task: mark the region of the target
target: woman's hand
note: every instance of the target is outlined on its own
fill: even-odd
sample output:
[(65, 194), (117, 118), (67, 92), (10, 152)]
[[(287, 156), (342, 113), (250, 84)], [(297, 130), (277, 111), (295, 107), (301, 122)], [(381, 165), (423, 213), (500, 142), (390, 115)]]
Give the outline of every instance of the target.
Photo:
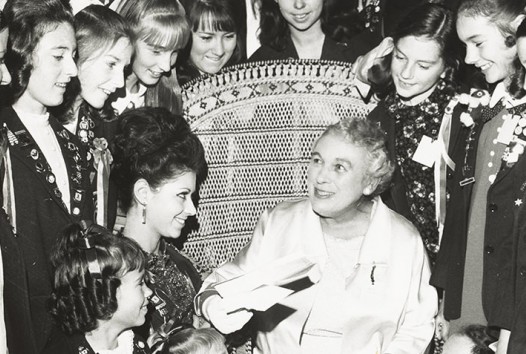
[(379, 45), (364, 55), (357, 58), (353, 66), (352, 70), (355, 74), (357, 79), (364, 83), (368, 83), (368, 72), (370, 68), (374, 65), (377, 60), (387, 55), (393, 51), (394, 45), (392, 37), (385, 37)]
[(252, 312), (245, 310), (240, 310), (232, 313), (228, 313), (224, 305), (224, 301), (218, 294), (206, 299), (203, 305), (203, 313), (215, 327), (218, 330), (224, 334), (228, 334), (236, 331), (242, 328), (250, 319), (253, 315)]

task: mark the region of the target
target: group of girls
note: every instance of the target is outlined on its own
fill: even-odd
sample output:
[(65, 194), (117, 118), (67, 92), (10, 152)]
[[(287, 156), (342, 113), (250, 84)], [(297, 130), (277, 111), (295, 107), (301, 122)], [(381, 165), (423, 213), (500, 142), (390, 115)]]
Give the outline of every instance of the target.
[[(441, 297), (436, 332), (438, 338), (446, 338), (451, 327), (452, 331), (467, 323), (483, 323), (495, 342), (497, 354), (525, 352), (524, 305), (526, 297), (523, 278), (526, 274), (523, 236), (525, 184), (524, 132), (525, 120), (524, 42), (526, 9), (524, 1), (488, 1), (462, 0), (456, 12), (456, 32), (454, 13), (438, 5), (423, 5), (409, 13), (406, 19), (400, 22), (393, 34), (393, 49), (387, 65), (379, 65), (370, 71), (370, 80), (382, 99), (370, 116), (384, 128), (391, 156), (397, 164), (393, 185), (383, 197), (390, 206), (410, 219), (420, 232), (434, 267), (430, 282), (440, 291)], [(464, 64), (475, 66), (483, 76), (487, 89), (462, 87), (457, 76), (461, 58), (456, 44), (459, 39), (465, 46)]]
[[(4, 295), (7, 344), (10, 353), (87, 353), (114, 350), (147, 354), (149, 345), (167, 352), (173, 345), (160, 346), (146, 336), (163, 340), (175, 327), (197, 325), (192, 300), (201, 287), (201, 279), (193, 264), (164, 238), (178, 238), (188, 218), (195, 215), (195, 191), (207, 174), (203, 147), (182, 117), (179, 86), (200, 75), (211, 74), (244, 59), (246, 51), (239, 37), (239, 22), (227, 0), (189, 0), (186, 9), (176, 0), (124, 0), (114, 10), (98, 5), (90, 5), (73, 16), (68, 4), (60, 0), (8, 0), (0, 24), (0, 56), (7, 64), (0, 63), (1, 84), (10, 84), (11, 103), (0, 112), (7, 147), (2, 172), (4, 214), (0, 215), (0, 241), (4, 263)], [(371, 85), (381, 99), (369, 118), (380, 123), (386, 134), (388, 150), (397, 167), (393, 186), (383, 196), (386, 203), (412, 221), (421, 235), (434, 267), (431, 282), (441, 293), (440, 313), (437, 318), (437, 337), (446, 338), (449, 322), (460, 318), (463, 323), (486, 323), (497, 343), (497, 354), (524, 352), (524, 325), (526, 259), (523, 239), (526, 186), (524, 77), (526, 58), (525, 2), (521, 0), (462, 0), (456, 14), (438, 4), (422, 4), (409, 13), (392, 32), (392, 54), (370, 72)], [(249, 60), (298, 58), (355, 61), (366, 46), (337, 43), (327, 29), (329, 1), (261, 0), (261, 47)], [(466, 45), (465, 63), (478, 67), (492, 91), (464, 90), (459, 83), (458, 38)], [(127, 217), (119, 236), (80, 220), (93, 219), (95, 209), (98, 223), (111, 226), (113, 207), (106, 174), (113, 158), (111, 184), (118, 187), (119, 206)], [(213, 331), (207, 338), (211, 342), (223, 342)], [(52, 292), (51, 315), (48, 310), (48, 298)], [(136, 337), (130, 328), (141, 327)]]
[[(73, 16), (68, 4), (59, 0), (9, 0), (3, 10), (0, 52), (8, 68), (1, 62), (2, 84), (8, 84), (12, 75), (10, 104), (0, 112), (7, 148), (2, 155), (5, 164), (2, 170), (4, 214), (0, 216), (2, 252), (5, 256), (4, 293), (6, 339), (10, 353), (53, 353), (121, 351), (149, 352), (147, 344), (128, 330), (144, 323), (144, 339), (154, 332), (165, 333), (184, 324), (191, 326), (195, 323), (192, 300), (200, 285), (200, 278), (192, 263), (173, 246), (161, 240), (161, 236), (175, 238), (179, 236), (187, 218), (195, 214), (193, 195), (206, 170), (203, 148), (180, 115), (169, 113), (180, 109), (176, 92), (169, 85), (178, 51), (184, 47), (190, 34), (184, 10), (176, 0), (136, 1), (122, 2), (118, 13), (99, 5), (89, 6)], [(99, 228), (77, 226), (81, 220), (94, 220), (93, 184), (98, 189), (104, 178), (96, 172), (103, 153), (110, 162), (108, 144), (114, 144), (114, 174), (127, 220), (120, 239)], [(104, 201), (104, 192), (97, 195), (97, 213)], [(145, 268), (148, 272), (150, 289), (143, 282)], [(208, 333), (204, 336), (217, 344), (219, 338)], [(165, 107), (129, 110), (144, 105)], [(77, 223), (59, 236), (64, 227)], [(48, 307), (52, 295), (51, 316)], [(147, 306), (151, 309), (145, 322)], [(128, 108), (119, 118), (115, 116)]]

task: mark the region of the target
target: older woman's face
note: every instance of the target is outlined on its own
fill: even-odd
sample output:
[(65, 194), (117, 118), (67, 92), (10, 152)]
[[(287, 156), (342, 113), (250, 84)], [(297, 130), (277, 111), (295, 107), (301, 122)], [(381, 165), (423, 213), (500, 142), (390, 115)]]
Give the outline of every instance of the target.
[(318, 140), (312, 151), (307, 180), (309, 197), (315, 212), (322, 217), (335, 219), (337, 221), (343, 221), (356, 206), (364, 194), (364, 190), (368, 187), (368, 172), (369, 162), (366, 149), (355, 145), (344, 138), (340, 133), (329, 133)]

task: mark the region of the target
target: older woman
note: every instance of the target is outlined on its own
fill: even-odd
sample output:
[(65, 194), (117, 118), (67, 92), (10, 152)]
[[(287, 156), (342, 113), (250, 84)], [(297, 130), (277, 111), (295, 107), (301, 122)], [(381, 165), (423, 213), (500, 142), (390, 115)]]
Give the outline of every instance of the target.
[(220, 267), (207, 278), (196, 300), (196, 307), (216, 328), (225, 333), (237, 330), (249, 320), (253, 313), (244, 310), (227, 315), (223, 299), (213, 289), (217, 282), (236, 277), (291, 253), (299, 251), (319, 264), (322, 271), (321, 280), (316, 284), (295, 293), (267, 311), (258, 313), (256, 353), (406, 353), (423, 353), (431, 338), (437, 306), (437, 293), (428, 283), (430, 273), (427, 257), (419, 234), (408, 221), (385, 206), (378, 196), (389, 183), (394, 168), (387, 157), (383, 133), (370, 121), (350, 118), (329, 127), (314, 145), (308, 173), (308, 199), (282, 203), (262, 215), (249, 245), (244, 248), (233, 261)]

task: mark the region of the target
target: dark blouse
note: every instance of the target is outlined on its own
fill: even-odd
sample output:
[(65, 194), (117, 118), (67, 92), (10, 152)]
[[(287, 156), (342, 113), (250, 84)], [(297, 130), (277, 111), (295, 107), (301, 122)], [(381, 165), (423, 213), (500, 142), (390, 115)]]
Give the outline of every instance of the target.
[(192, 324), (194, 311), (193, 304), (193, 300), (201, 285), (201, 279), (197, 271), (190, 260), (181, 254), (173, 245), (161, 240), (160, 250), (161, 255), (148, 254), (148, 271), (151, 289), (154, 293), (150, 299), (153, 309), (149, 314), (147, 322), (154, 331), (162, 330), (165, 325), (170, 321), (170, 328), (183, 324)]
[[(327, 36), (325, 36), (324, 44), (323, 45), (320, 60), (327, 60), (347, 62), (352, 63), (356, 60), (358, 56), (365, 54), (367, 52), (365, 49), (357, 50), (357, 47), (353, 47), (340, 43), (336, 42)], [(286, 44), (286, 46), (283, 51), (278, 51), (267, 45), (263, 45), (252, 54), (248, 61), (252, 62), (259, 61), (273, 60), (300, 59), (292, 41), (289, 37)]]
[[(431, 261), (434, 262), (439, 248), (439, 235), (435, 212), (435, 198), (434, 169), (414, 161), (413, 156), (421, 141), (423, 136), (427, 136), (434, 140), (437, 139), (445, 109), (453, 96), (445, 92), (445, 84), (441, 81), (428, 98), (419, 104), (414, 106), (405, 105), (395, 93), (389, 94), (383, 103), (386, 115), (383, 120), (382, 125), (388, 120), (394, 120), (394, 136), (387, 137), (388, 140), (394, 139), (394, 144), (389, 144), (395, 150), (389, 152), (397, 165), (399, 175), (405, 186), (405, 194), (410, 211), (406, 216), (412, 221), (421, 235)], [(446, 193), (446, 199), (450, 195)]]

